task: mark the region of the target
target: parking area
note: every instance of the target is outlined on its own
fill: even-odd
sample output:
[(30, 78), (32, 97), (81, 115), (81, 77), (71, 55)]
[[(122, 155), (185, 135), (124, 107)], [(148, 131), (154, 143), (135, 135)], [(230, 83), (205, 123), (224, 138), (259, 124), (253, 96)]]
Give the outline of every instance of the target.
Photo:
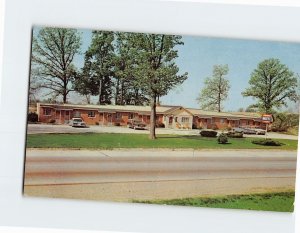
[[(28, 134), (51, 133), (126, 133), (135, 134), (133, 133), (142, 134), (149, 134), (149, 130), (145, 129), (146, 130), (135, 130), (130, 128), (117, 126), (98, 126), (96, 125), (85, 128), (75, 128), (68, 125), (61, 125), (39, 124), (28, 124), (28, 128), (27, 132)], [(157, 128), (156, 131), (157, 134), (164, 134), (187, 135), (199, 135), (200, 130), (196, 129), (177, 129), (161, 128)], [(277, 139), (286, 139), (297, 140), (298, 138), (297, 136), (270, 132), (267, 135), (267, 137)], [(265, 135), (250, 135), (244, 134), (245, 137), (258, 137), (265, 138)]]

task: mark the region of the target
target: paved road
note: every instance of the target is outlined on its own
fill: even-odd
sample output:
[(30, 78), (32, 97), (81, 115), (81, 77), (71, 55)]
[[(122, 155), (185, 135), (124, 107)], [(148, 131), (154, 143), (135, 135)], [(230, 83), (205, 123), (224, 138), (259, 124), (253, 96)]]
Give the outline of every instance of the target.
[(166, 150), (143, 150), (137, 149), (133, 150), (92, 151), (84, 150), (27, 150), (25, 173), (25, 195), (71, 198), (103, 200), (123, 201), (155, 199), (164, 199), (216, 195), (251, 193), (294, 190), (296, 166), (296, 151), (279, 151), (255, 150), (239, 151), (235, 150), (217, 151), (205, 150), (201, 151), (183, 150), (176, 151)]
[[(28, 134), (49, 133), (84, 133), (88, 132), (99, 133), (127, 133), (134, 134), (132, 133), (145, 134), (149, 134), (149, 130), (135, 130), (128, 128), (124, 127), (108, 126), (90, 126), (87, 128), (74, 128), (70, 126), (66, 125), (58, 125), (36, 124), (28, 124)], [(157, 134), (165, 134), (188, 135), (199, 135), (199, 130), (195, 129), (191, 130), (185, 129), (175, 129), (161, 128), (157, 128), (156, 131)], [(267, 134), (269, 138), (278, 138), (287, 139), (298, 140), (297, 136), (282, 134), (271, 132)], [(259, 137), (264, 138), (264, 135), (246, 135), (245, 133), (244, 137)]]

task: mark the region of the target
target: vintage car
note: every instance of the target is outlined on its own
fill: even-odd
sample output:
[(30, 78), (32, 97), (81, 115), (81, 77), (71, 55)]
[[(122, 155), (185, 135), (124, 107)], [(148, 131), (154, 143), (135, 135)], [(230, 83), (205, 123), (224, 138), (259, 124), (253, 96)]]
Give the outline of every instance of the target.
[(139, 120), (134, 119), (130, 119), (127, 124), (128, 128), (131, 128), (136, 130), (137, 129), (144, 129), (146, 128), (146, 124)]
[(250, 134), (256, 134), (256, 130), (249, 128), (239, 127), (235, 127), (237, 128), (233, 128), (232, 131), (237, 133)]
[(266, 134), (266, 130), (262, 129), (258, 127), (253, 130), (255, 130), (257, 135), (265, 135)]
[(86, 123), (80, 118), (72, 118), (72, 120), (70, 120), (69, 125), (73, 127), (86, 127)]

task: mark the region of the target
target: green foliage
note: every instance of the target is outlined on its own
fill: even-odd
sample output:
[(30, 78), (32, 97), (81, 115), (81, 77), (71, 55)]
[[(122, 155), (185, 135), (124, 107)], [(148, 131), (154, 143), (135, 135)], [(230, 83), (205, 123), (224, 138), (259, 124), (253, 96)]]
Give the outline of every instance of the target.
[(297, 88), (297, 79), (292, 71), (285, 65), (281, 63), (279, 59), (270, 58), (265, 60), (258, 64), (258, 66), (252, 73), (249, 81), (250, 87), (245, 90), (242, 95), (246, 97), (248, 96), (253, 97), (257, 100), (257, 104), (251, 107), (256, 107), (261, 111), (265, 113), (273, 113), (275, 109), (279, 109), (283, 106), (287, 106), (287, 100), (295, 101), (299, 100), (296, 92)]
[(112, 85), (113, 67), (114, 49), (113, 45), (114, 37), (114, 32), (98, 31), (92, 31), (92, 41), (88, 49), (85, 54), (84, 66), (82, 69), (82, 73), (76, 79), (75, 86), (75, 90), (84, 96), (89, 95), (98, 95), (98, 104), (110, 104), (112, 96)]
[(217, 208), (245, 209), (252, 210), (276, 211), (285, 212), (293, 212), (294, 208), (294, 202), (295, 196), (294, 192), (282, 192), (280, 193), (251, 194), (247, 195), (231, 195), (220, 197), (204, 197), (188, 198), (165, 200), (160, 200), (142, 201), (134, 200), (133, 202), (141, 203), (154, 204), (179, 205), (182, 206), (208, 207)]
[(51, 90), (48, 94), (54, 97), (62, 96), (64, 104), (66, 103), (69, 92), (73, 91), (72, 87), (76, 74), (76, 70), (73, 61), (75, 55), (80, 52), (81, 40), (81, 36), (75, 29), (53, 28), (46, 27), (39, 30), (37, 34), (34, 34), (32, 44), (32, 63), (31, 78), (38, 77), (39, 81), (39, 87)]
[(298, 127), (299, 123), (299, 114), (287, 113), (277, 113), (273, 115), (274, 121), (272, 124), (271, 130), (275, 132), (284, 132), (288, 131), (289, 128), (294, 128)]
[(221, 112), (222, 108), (222, 103), (227, 99), (229, 90), (230, 88), (229, 80), (225, 77), (228, 73), (229, 70), (228, 65), (215, 65), (213, 68), (213, 73), (212, 77), (205, 78), (205, 83), (204, 81), (205, 86), (201, 91), (200, 95), (197, 99), (198, 103), (200, 104), (202, 109), (209, 110), (211, 110)]
[(33, 112), (30, 112), (28, 115), (28, 119), (27, 117), (28, 122), (37, 122), (38, 121), (38, 117), (37, 113)]
[(224, 144), (228, 143), (228, 138), (226, 134), (225, 133), (221, 133), (218, 137), (217, 140), (219, 144)]
[(208, 130), (201, 130), (200, 133), (201, 136), (206, 137), (216, 137), (217, 136), (217, 132), (216, 131)]
[(272, 139), (256, 139), (258, 140), (253, 140), (252, 143), (255, 144), (266, 146), (281, 146), (285, 144), (278, 141), (276, 141)]
[(121, 105), (142, 105), (149, 104), (149, 97), (144, 93), (140, 84), (138, 75), (137, 68), (139, 61), (140, 48), (136, 47), (136, 38), (135, 33), (131, 33), (117, 32), (115, 35), (116, 39), (115, 43), (114, 72), (115, 80), (114, 84), (115, 88), (114, 94), (115, 92), (115, 103)]
[[(145, 134), (128, 134), (106, 133), (86, 133), (82, 134), (29, 134), (27, 138), (27, 148), (76, 148), (99, 149), (130, 148), (169, 148), (173, 149), (180, 148), (186, 148), (201, 149), (205, 148), (212, 149), (224, 149), (224, 145), (217, 144), (215, 138), (205, 137), (200, 137), (196, 135), (158, 135), (157, 140), (148, 140), (148, 136)], [(231, 144), (227, 144), (226, 149), (265, 149), (265, 146), (257, 145), (252, 143), (253, 138), (247, 138), (239, 139), (231, 138)], [(286, 145), (281, 146), (280, 149), (287, 150), (297, 150), (297, 140), (278, 139), (278, 141), (283, 143)], [(270, 150), (275, 147), (268, 147)]]

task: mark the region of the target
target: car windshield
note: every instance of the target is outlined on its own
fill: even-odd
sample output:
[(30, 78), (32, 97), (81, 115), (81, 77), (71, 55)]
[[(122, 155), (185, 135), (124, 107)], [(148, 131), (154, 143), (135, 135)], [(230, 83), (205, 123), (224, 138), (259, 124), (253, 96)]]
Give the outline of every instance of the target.
[(72, 121), (77, 122), (82, 122), (82, 119), (75, 119)]

